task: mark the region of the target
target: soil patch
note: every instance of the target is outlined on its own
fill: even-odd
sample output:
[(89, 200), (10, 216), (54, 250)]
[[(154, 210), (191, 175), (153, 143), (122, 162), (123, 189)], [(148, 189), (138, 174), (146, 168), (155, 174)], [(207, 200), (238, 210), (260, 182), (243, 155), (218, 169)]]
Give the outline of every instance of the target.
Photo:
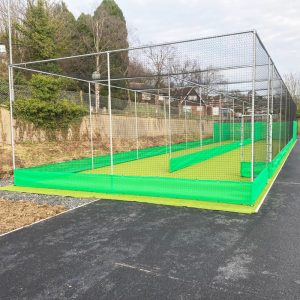
[(23, 226), (28, 225), (40, 220), (53, 216), (62, 212), (66, 210), (65, 206), (57, 205), (53, 206), (46, 204), (39, 204), (28, 201), (23, 200), (19, 201), (12, 201), (0, 199), (0, 234), (16, 229)]

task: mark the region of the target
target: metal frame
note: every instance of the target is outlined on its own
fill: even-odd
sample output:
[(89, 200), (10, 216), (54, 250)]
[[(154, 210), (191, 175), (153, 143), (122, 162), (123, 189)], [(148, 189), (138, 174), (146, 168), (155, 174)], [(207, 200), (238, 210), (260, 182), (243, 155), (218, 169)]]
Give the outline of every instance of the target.
[[(191, 88), (190, 91), (195, 88), (199, 88), (200, 92), (200, 108), (202, 107), (202, 97), (203, 91), (211, 92), (215, 92), (219, 97), (220, 144), (222, 144), (223, 135), (222, 130), (223, 117), (222, 104), (222, 99), (224, 105), (224, 99), (232, 101), (233, 119), (232, 123), (233, 129), (233, 141), (235, 138), (235, 110), (240, 101), (242, 108), (242, 127), (244, 126), (245, 106), (245, 102), (251, 104), (251, 181), (254, 181), (254, 165), (255, 159), (254, 155), (255, 119), (255, 110), (256, 92), (261, 91), (265, 91), (266, 89), (257, 88), (257, 83), (262, 83), (267, 80), (258, 79), (256, 75), (257, 67), (263, 67), (267, 64), (257, 64), (257, 45), (261, 46), (267, 53), (269, 61), (268, 60), (269, 75), (267, 93), (269, 123), (267, 135), (268, 147), (267, 161), (272, 161), (272, 122), (274, 90), (273, 91), (274, 80), (274, 72), (278, 73), (281, 84), (280, 113), (280, 121), (281, 123), (282, 101), (282, 95), (283, 87), (286, 91), (286, 97), (285, 121), (287, 121), (287, 116), (290, 105), (288, 107), (288, 91), (272, 60), (255, 30), (242, 32), (188, 40), (136, 47), (132, 48), (107, 51), (64, 57), (14, 64), (12, 60), (12, 53), (10, 50), (9, 79), (10, 109), (12, 152), (13, 169), (16, 169), (15, 160), (15, 143), (13, 119), (14, 85), (13, 71), (16, 69), (69, 79), (87, 83), (89, 87), (89, 113), (92, 168), (94, 168), (94, 153), (93, 132), (91, 100), (91, 84), (98, 84), (108, 88), (109, 135), (110, 149), (110, 160), (111, 174), (114, 174), (113, 145), (112, 95), (111, 90), (114, 88), (128, 91), (134, 93), (135, 125), (136, 147), (137, 159), (139, 158), (139, 138), (138, 125), (137, 102), (137, 93), (142, 93), (146, 91), (148, 94), (158, 96), (153, 92), (157, 91), (159, 95), (161, 89), (136, 89), (112, 85), (112, 82), (129, 79), (148, 78), (158, 76), (156, 75), (129, 77), (111, 78), (111, 72), (110, 61), (112, 53), (150, 48), (211, 39), (216, 39), (222, 37), (246, 34), (251, 33), (253, 38), (252, 51), (252, 64), (239, 66), (224, 67), (223, 70), (232, 70), (238, 68), (251, 68), (252, 72), (251, 87), (252, 93), (251, 100), (247, 100), (232, 96), (229, 92), (207, 86), (207, 85), (195, 82), (192, 80), (180, 78), (180, 81), (186, 85), (177, 88)], [(55, 62), (69, 59), (90, 57), (95, 55), (106, 54), (107, 64), (107, 78), (99, 80), (87, 80), (70, 76), (34, 69), (29, 66), (41, 63)], [(178, 99), (172, 96), (172, 90), (174, 89), (171, 85), (172, 79), (178, 79), (178, 76), (187, 74), (183, 72), (175, 74), (171, 72), (170, 61), (169, 57), (169, 63), (168, 74), (159, 75), (167, 79), (167, 87), (163, 88), (167, 91), (168, 105), (168, 114), (166, 108), (166, 100), (164, 97), (164, 114), (165, 124), (168, 131), (168, 141), (165, 145), (171, 159), (172, 154), (172, 137), (171, 114), (171, 102)], [(202, 147), (203, 134), (202, 129), (202, 110), (200, 109), (199, 114), (199, 124), (200, 146)], [(187, 144), (187, 124), (186, 107), (185, 108), (185, 118), (184, 122), (185, 130), (185, 139)], [(213, 68), (199, 70), (194, 72), (201, 73), (221, 68)], [(240, 83), (250, 83), (250, 81), (227, 82), (226, 85)], [(9, 32), (11, 50), (11, 29)], [(285, 132), (285, 144), (287, 141), (287, 132)], [(10, 14), (10, 4), (9, 6), (9, 16)], [(186, 95), (184, 99), (186, 105)], [(270, 68), (272, 64), (272, 72)]]
[(199, 41), (203, 40), (220, 38), (223, 37), (241, 35), (249, 33), (254, 32), (253, 30), (248, 30), (250, 31), (247, 31), (231, 33), (220, 35), (209, 36), (200, 38), (176, 41), (164, 43), (152, 44), (135, 47), (118, 49), (114, 50), (103, 51), (85, 54), (79, 55), (68, 56), (57, 58), (41, 60), (25, 62), (16, 64), (13, 65), (15, 66), (19, 66), (40, 63), (51, 62), (63, 60), (68, 59), (81, 58), (90, 56), (94, 56), (103, 54), (112, 53), (122, 52), (125, 51), (138, 50), (160, 46), (165, 46), (178, 44), (182, 43)]
[(9, 75), (9, 92), (10, 112), (10, 128), (11, 136), (12, 156), (12, 162), (13, 170), (17, 169), (16, 168), (15, 155), (15, 143), (14, 130), (13, 109), (13, 104), (15, 96), (14, 93), (14, 85), (13, 68), (12, 66), (13, 62), (12, 41), (12, 34), (11, 13), (11, 2), (12, 1), (8, 0), (8, 18), (9, 48), (9, 65), (8, 69)]
[(255, 120), (255, 97), (256, 71), (256, 33), (254, 30), (253, 35), (253, 61), (252, 80), (253, 78), (252, 85), (252, 101), (251, 110), (252, 108), (251, 117), (251, 164), (251, 180), (253, 183), (254, 179), (254, 148), (255, 128), (254, 124)]
[(92, 169), (94, 169), (94, 150), (93, 137), (93, 133), (92, 116), (92, 111), (91, 94), (91, 84), (90, 82), (88, 86), (89, 92), (89, 114), (90, 132), (90, 141), (91, 153)]

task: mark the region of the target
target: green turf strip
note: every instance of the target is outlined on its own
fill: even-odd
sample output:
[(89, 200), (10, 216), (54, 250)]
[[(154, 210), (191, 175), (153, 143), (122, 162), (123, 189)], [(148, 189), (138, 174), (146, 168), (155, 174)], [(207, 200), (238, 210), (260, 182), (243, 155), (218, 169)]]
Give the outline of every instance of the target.
[[(213, 148), (203, 150), (190, 154), (179, 156), (180, 157), (171, 158), (169, 164), (169, 168), (170, 172), (172, 172), (180, 170), (212, 158), (223, 154), (240, 148), (240, 142), (238, 141), (239, 142), (234, 142), (228, 143), (224, 145), (220, 145)], [(244, 145), (247, 145), (251, 143), (251, 139), (247, 139), (246, 141), (245, 139)]]

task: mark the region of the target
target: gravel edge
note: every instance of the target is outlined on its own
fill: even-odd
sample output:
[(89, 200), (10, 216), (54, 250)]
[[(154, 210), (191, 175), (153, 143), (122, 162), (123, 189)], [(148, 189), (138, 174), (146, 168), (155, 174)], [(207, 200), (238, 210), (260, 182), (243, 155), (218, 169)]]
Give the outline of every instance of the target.
[[(4, 191), (0, 190), (0, 198), (4, 200), (15, 201), (19, 201), (24, 200), (31, 201), (37, 203), (53, 205), (62, 205), (68, 209), (73, 209), (80, 206), (93, 202), (99, 198), (79, 198), (67, 197), (51, 195), (47, 195), (27, 193)], [(1, 187), (13, 184), (13, 179), (0, 179), (0, 185)]]

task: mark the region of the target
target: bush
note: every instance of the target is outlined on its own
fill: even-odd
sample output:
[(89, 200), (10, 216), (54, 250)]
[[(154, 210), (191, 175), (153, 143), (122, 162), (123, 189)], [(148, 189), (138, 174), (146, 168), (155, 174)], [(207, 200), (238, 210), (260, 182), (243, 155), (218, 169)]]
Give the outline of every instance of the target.
[(22, 99), (15, 101), (14, 106), (14, 115), (17, 119), (31, 122), (39, 128), (52, 130), (59, 129), (66, 129), (72, 124), (80, 122), (82, 117), (88, 113), (87, 109), (74, 103), (67, 100), (63, 100), (54, 102), (41, 101), (38, 99), (31, 98), (33, 99)]
[(34, 99), (38, 99), (44, 101), (49, 101), (53, 102), (57, 100), (58, 100), (61, 90), (63, 84), (63, 80), (61, 79), (43, 75), (39, 74), (34, 74), (31, 79), (29, 83), (30, 88), (31, 90), (32, 96)]
[[(0, 78), (0, 95), (8, 95), (9, 93), (9, 84), (7, 80)], [(1, 98), (0, 101), (2, 100)]]
[(39, 128), (52, 130), (60, 129), (64, 130), (69, 128), (70, 125), (80, 122), (84, 115), (89, 114), (86, 108), (68, 100), (60, 100), (61, 88), (65, 83), (64, 80), (59, 79), (49, 76), (39, 74), (37, 75), (33, 75), (29, 83), (32, 95), (31, 98), (16, 99), (13, 106), (14, 110), (14, 115), (17, 119), (30, 122)]

